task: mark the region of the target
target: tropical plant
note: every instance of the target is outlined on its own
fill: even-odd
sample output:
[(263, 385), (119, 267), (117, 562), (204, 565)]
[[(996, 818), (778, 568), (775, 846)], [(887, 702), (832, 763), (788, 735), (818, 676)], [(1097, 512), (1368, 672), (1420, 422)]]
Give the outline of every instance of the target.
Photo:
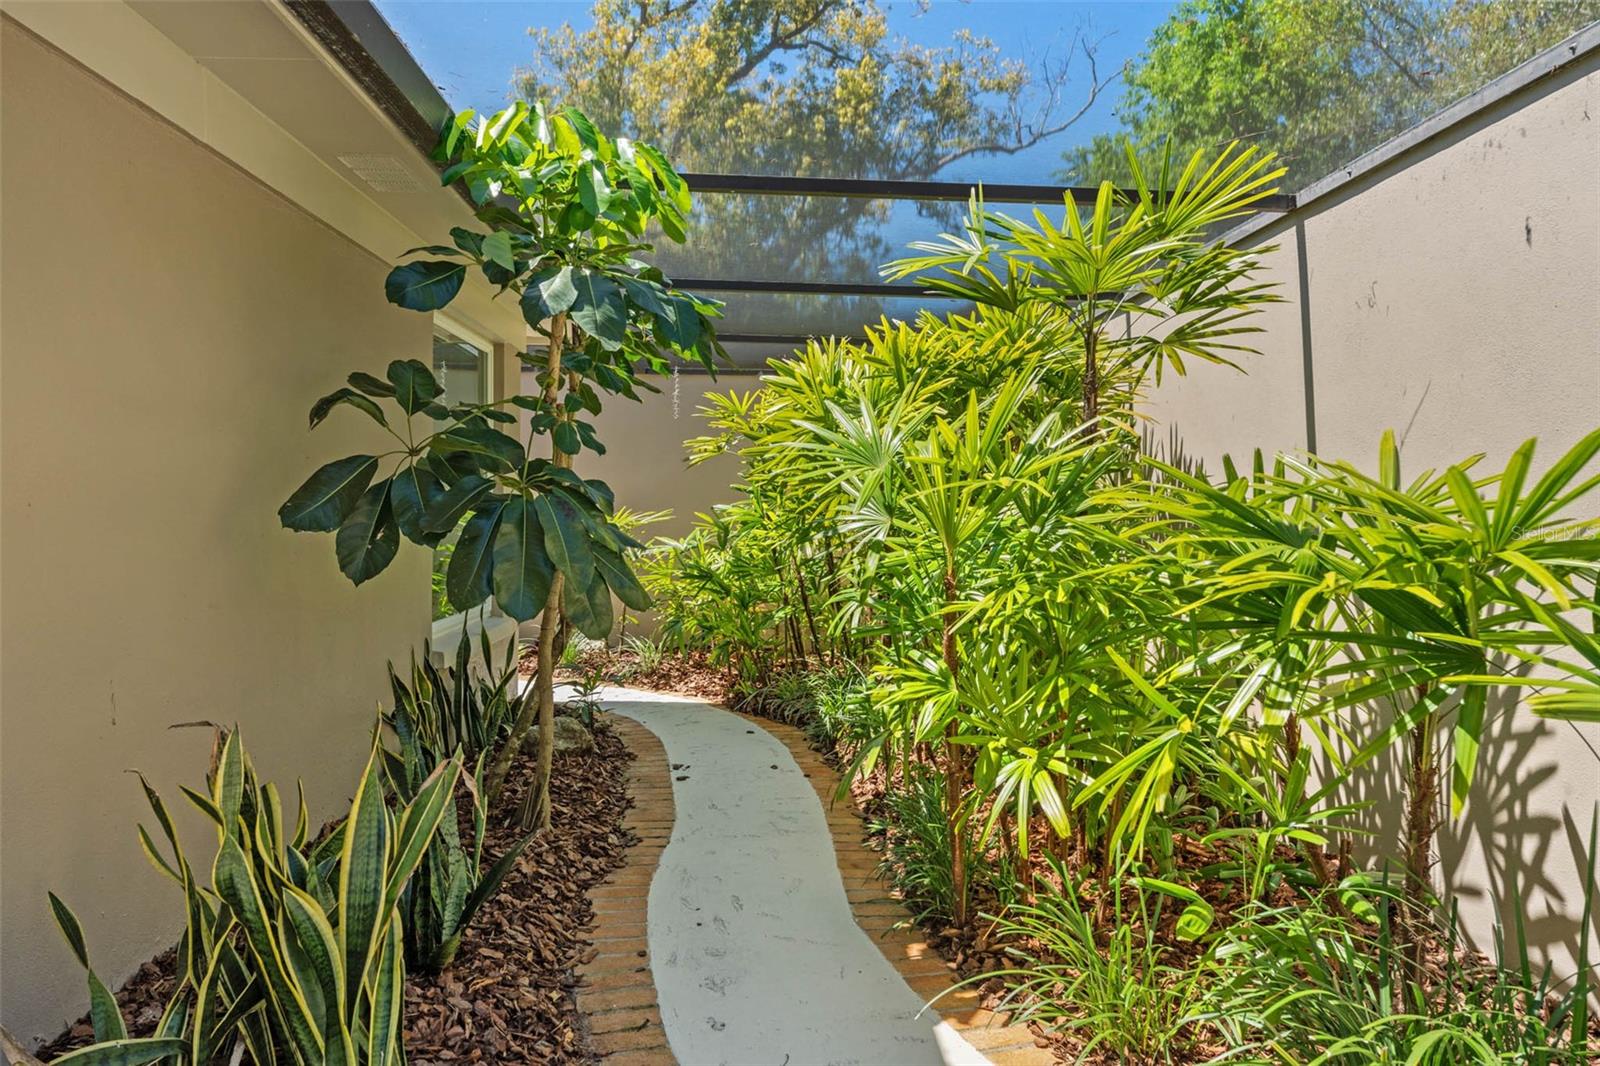
[(583, 671), (574, 684), (572, 695), (564, 704), (563, 711), (579, 720), (586, 730), (593, 731), (595, 724), (595, 716), (602, 708), (600, 694), (605, 684), (600, 669), (591, 666)]
[[(506, 613), (520, 622), (542, 616), (535, 703), (526, 706), (485, 776), (489, 796), (498, 796), (512, 761), (537, 720), (540, 770), (530, 822), (548, 826), (550, 758), (554, 726), (553, 674), (562, 619), (596, 639), (606, 639), (613, 625), (612, 596), (639, 611), (650, 605), (623, 553), (640, 545), (610, 520), (615, 501), (605, 483), (573, 474), (570, 460), (584, 449), (604, 453), (588, 416), (600, 413), (602, 392), (638, 399), (642, 370), (664, 373), (673, 354), (711, 368), (722, 353), (711, 324), (718, 307), (679, 290), (638, 257), (651, 249), (643, 237), (652, 225), (681, 242), (691, 201), (687, 187), (662, 153), (650, 146), (604, 135), (577, 109), (549, 112), (520, 102), (490, 117), (462, 111), (445, 126), (436, 152), (445, 185), (462, 183), (488, 232), (454, 228), (450, 245), (428, 245), (408, 253), (427, 255), (393, 268), (385, 284), (389, 301), (413, 311), (434, 312), (451, 303), (474, 268), (502, 293), (515, 293), (529, 327), (548, 340), (538, 376), (543, 392), (480, 404), (443, 404), (440, 384), (417, 359), (391, 362), (386, 381), (360, 371), (310, 410), (313, 429), (341, 404), (363, 411), (395, 439), (397, 447), (381, 455), (354, 455), (322, 466), (279, 510), (289, 529), (335, 533), (340, 569), (358, 585), (387, 568), (402, 536), (432, 548), (465, 517), (446, 577), (448, 599), (457, 604), (481, 602), (492, 594)], [(519, 421), (511, 406), (528, 412), (525, 441), (504, 431)], [(437, 424), (419, 436), (413, 421), (420, 414)], [(535, 456), (535, 443), (548, 436), (549, 457)], [(393, 422), (378, 401), (391, 401), (399, 410)]]
[[(531, 688), (513, 691), (519, 684), (514, 641), (496, 680), (486, 681), (472, 675), (469, 641), (461, 639), (454, 668), (441, 672), (433, 666), (426, 644), (421, 665), (414, 662), (409, 686), (389, 667), (394, 707), (379, 720), (394, 737), (394, 749), (383, 748), (385, 778), (398, 802), (410, 803), (427, 783), (430, 769), (449, 758), (464, 762), (458, 792), (470, 808), (470, 846), (463, 844), (460, 822), (454, 806), (441, 818), (439, 828), (401, 897), (406, 965), (419, 973), (437, 973), (452, 964), (468, 925), (510, 872), (534, 835), (529, 832), (511, 845), (486, 869), (483, 864), (483, 849), (487, 832), (488, 803), (483, 784), (485, 762), (504, 739), (521, 703), (532, 698)], [(480, 650), (486, 662), (490, 653), (486, 636)]]
[(1261, 251), (1235, 248), (1212, 241), (1216, 226), (1249, 213), (1285, 173), (1271, 154), (1231, 145), (1213, 157), (1199, 150), (1177, 167), (1169, 150), (1151, 174), (1130, 154), (1133, 196), (1126, 196), (1105, 181), (1091, 204), (1078, 204), (1070, 190), (1064, 197), (1063, 222), (1058, 226), (1043, 209), (1036, 209), (1032, 224), (986, 208), (975, 194), (962, 232), (910, 245), (918, 254), (886, 264), (882, 272), (889, 278), (912, 277), (932, 290), (991, 307), (1014, 311), (1027, 304), (1041, 304), (1061, 315), (1081, 354), (1081, 420), (1094, 425), (1106, 401), (1126, 409), (1151, 371), (1158, 381), (1165, 366), (1183, 375), (1187, 358), (1223, 364), (1250, 350), (1240, 339), (1260, 328), (1242, 323), (1258, 306), (1275, 298), (1266, 285), (1249, 281)]
[[(741, 458), (740, 498), (703, 516), (688, 536), (652, 545), (641, 568), (667, 641), (727, 668), (736, 697), (763, 713), (801, 722), (877, 789), (888, 867), (925, 918), (972, 931), (974, 906), (991, 903), (1040, 1016), (1077, 1031), (1093, 1053), (1159, 1062), (1221, 1038), (1220, 1020), (1201, 1001), (1212, 987), (1246, 988), (1277, 952), (1212, 954), (1225, 925), (1293, 906), (1320, 914), (1355, 950), (1372, 951), (1380, 917), (1397, 967), (1373, 986), (1426, 993), (1376, 1005), (1340, 1041), (1383, 1028), (1415, 1059), (1474, 1053), (1447, 1031), (1507, 1032), (1537, 1006), (1504, 990), (1535, 988), (1532, 978), (1464, 967), (1455, 999), (1435, 997), (1431, 962), (1448, 932), (1431, 900), (1431, 855), (1446, 755), (1456, 809), (1468, 801), (1487, 709), (1529, 687), (1535, 714), (1600, 718), (1600, 646), (1587, 631), (1600, 546), (1590, 501), (1600, 430), (1535, 475), (1532, 441), (1489, 477), (1474, 459), (1403, 482), (1393, 437), (1382, 443), (1376, 474), (1316, 456), (1287, 455), (1209, 476), (1143, 457), (1135, 402), (1153, 374), (1236, 358), (1268, 293), (1251, 279), (1252, 257), (1214, 243), (1219, 227), (1272, 189), (1273, 163), (1236, 147), (1140, 176), (1130, 196), (1112, 191), (1025, 224), (974, 205), (966, 231), (922, 245), (888, 272), (976, 302), (974, 313), (879, 325), (860, 342), (818, 341), (771, 367), (758, 389), (707, 398), (708, 435), (689, 444), (692, 462), (732, 453)], [(1400, 840), (1377, 839), (1376, 851), (1399, 862), (1384, 915), (1372, 896), (1387, 874), (1357, 864), (1352, 843), (1365, 802), (1351, 787), (1365, 766), (1391, 755), (1404, 764), (1410, 812)], [(1465, 1001), (1500, 1003), (1493, 1017), (1458, 1014)], [(1271, 1025), (1237, 1036), (1237, 1057)]]
[[(1399, 930), (1418, 968), (1429, 915), (1432, 846), (1437, 827), (1442, 723), (1452, 721), (1451, 810), (1458, 814), (1467, 802), (1491, 694), (1529, 684), (1552, 684), (1558, 691), (1536, 697), (1532, 706), (1545, 714), (1582, 716), (1584, 664), (1563, 659), (1563, 650), (1592, 651), (1559, 613), (1593, 609), (1593, 596), (1582, 591), (1600, 559), (1600, 519), (1570, 517), (1583, 497), (1600, 485), (1600, 476), (1583, 473), (1600, 449), (1600, 430), (1587, 435), (1530, 485), (1535, 441), (1524, 442), (1499, 474), (1474, 479), (1478, 456), (1404, 484), (1394, 435), (1383, 438), (1375, 477), (1347, 463), (1296, 459), (1219, 487), (1170, 467), (1161, 468), (1172, 490), (1154, 501), (1185, 526), (1178, 538), (1186, 549), (1203, 548), (1213, 561), (1192, 574), (1193, 609), (1227, 607), (1230, 623), (1262, 664), (1251, 697), (1268, 678), (1297, 670), (1308, 684), (1287, 723), (1296, 730), (1303, 715), (1317, 722), (1377, 703), (1392, 716), (1352, 753), (1325, 743), (1339, 780), (1402, 741), (1406, 746), (1408, 800), (1402, 851), (1411, 919)], [(1522, 676), (1529, 667), (1556, 672), (1552, 680)]]
[(384, 721), (404, 711), (419, 743), (435, 756), (432, 763), (458, 753), (466, 764), (493, 753), (508, 736), (512, 724), (535, 694), (521, 682), (517, 668), (517, 642), (510, 641), (496, 670), (488, 634), (480, 629), (476, 650), (483, 668), (473, 666), (473, 645), (464, 631), (457, 641), (453, 664), (442, 669), (433, 662), (431, 643), (425, 641), (420, 659), (413, 655), (408, 683), (389, 665), (389, 679), (394, 708)]
[(87, 971), (96, 1044), (55, 1060), (75, 1066), (132, 1066), (157, 1060), (199, 1066), (247, 1054), (254, 1063), (345, 1064), (368, 1066), (404, 1062), (401, 1014), (405, 971), (401, 898), (451, 804), (462, 765), (450, 758), (422, 776), (410, 802), (391, 808), (385, 803), (380, 750), (375, 746), (357, 786), (350, 811), (339, 830), (314, 843), (302, 789), (293, 834), (286, 834), (281, 796), (273, 783), (260, 783), (236, 731), (221, 731), (206, 792), (183, 789), (186, 798), (217, 827), (218, 844), (209, 889), (202, 886), (178, 838), (166, 805), (148, 783), (140, 782), (171, 853), (165, 855), (142, 825), (138, 834), (149, 860), (183, 890), (187, 925), (178, 949), (178, 983), (152, 1038), (130, 1038), (115, 1001), (91, 968), (80, 922), (53, 894), (50, 902), (69, 945)]
[(659, 639), (637, 635), (624, 638), (623, 646), (634, 658), (634, 664), (638, 674), (652, 674), (663, 662), (666, 652), (665, 646)]
[(1369, 885), (1361, 892), (1373, 921), (1351, 922), (1344, 907), (1321, 898), (1236, 915), (1221, 934), (1215, 954), (1225, 963), (1217, 984), (1207, 992), (1204, 1016), (1223, 1036), (1237, 1062), (1403, 1063), (1421, 1066), (1539, 1066), (1590, 1061), (1589, 999), (1593, 989), (1588, 930), (1594, 902), (1593, 832), (1574, 980), (1561, 981), (1548, 963), (1536, 974), (1519, 908), (1513, 943), (1497, 930), (1495, 963), (1462, 948), (1454, 909), (1444, 927), (1437, 971), (1421, 981), (1406, 958), (1404, 941), (1395, 934), (1407, 901), (1386, 884)]
[(1011, 943), (1006, 952), (1016, 960), (1015, 967), (994, 974), (1014, 979), (1008, 1002), (1017, 1004), (1017, 1018), (1036, 1021), (1047, 1029), (1075, 1033), (1079, 1061), (1092, 1061), (1091, 1056), (1110, 1056), (1120, 1062), (1172, 1064), (1193, 1062), (1195, 1007), (1202, 1000), (1209, 967), (1207, 957), (1185, 958), (1160, 942), (1156, 933), (1163, 901), (1134, 886), (1113, 893), (1110, 927), (1105, 929), (1104, 907), (1088, 904), (1068, 871), (1057, 865), (1062, 888), (1042, 893), (1034, 902), (1012, 906), (998, 921), (997, 931)]

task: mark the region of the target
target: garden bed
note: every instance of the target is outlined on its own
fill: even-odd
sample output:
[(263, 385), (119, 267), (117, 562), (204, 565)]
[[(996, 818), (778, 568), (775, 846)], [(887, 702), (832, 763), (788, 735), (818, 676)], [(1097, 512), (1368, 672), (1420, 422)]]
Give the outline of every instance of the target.
[[(597, 723), (594, 752), (558, 755), (553, 780), (553, 824), (534, 840), (464, 936), (454, 964), (438, 977), (415, 974), (408, 976), (405, 1011), (407, 1053), (412, 1064), (447, 1062), (498, 1064), (590, 1063), (587, 1028), (574, 996), (574, 968), (588, 944), (584, 933), (592, 916), (587, 891), (620, 864), (633, 836), (621, 824), (630, 802), (625, 787), (631, 752), (603, 722)], [(173, 990), (175, 954), (169, 950), (141, 967), (116, 995), (133, 1036), (151, 1035)], [(534, 779), (534, 755), (526, 751), (518, 760), (501, 803), (501, 811), (514, 811)], [(93, 1042), (87, 1016), (38, 1052), (43, 1061)], [(490, 825), (485, 855), (496, 856), (520, 835), (514, 827)]]
[[(917, 894), (915, 876), (895, 853), (891, 838), (907, 831), (892, 800), (905, 786), (897, 777), (892, 786), (881, 768), (850, 781), (851, 794), (875, 848), (884, 855), (885, 876), (915, 914), (925, 942), (979, 993), (978, 1006), (1007, 1014), (1042, 1004), (1050, 1005), (1051, 1026), (1033, 1022), (1029, 1027), (1059, 1062), (1098, 1066), (1119, 1066), (1133, 1060), (1100, 1045), (1100, 1027), (1108, 1021), (1074, 1005), (1060, 985), (1044, 991), (1018, 987), (1018, 959), (1007, 951), (1021, 949), (1047, 965), (1061, 966), (1066, 981), (1082, 971), (1053, 951), (1051, 943), (1019, 935), (1001, 936), (991, 916), (1006, 910), (990, 884), (971, 885), (975, 921), (965, 929), (955, 928), (931, 900)], [(699, 656), (665, 655), (646, 672), (629, 652), (592, 649), (570, 668), (574, 673), (711, 702), (804, 730), (811, 747), (839, 772), (847, 773), (852, 753), (828, 737), (811, 706), (782, 683), (746, 692)], [(1181, 908), (1169, 905), (1154, 913), (1141, 913), (1141, 894), (1123, 878), (1099, 885), (1095, 862), (1074, 854), (1065, 861), (1073, 877), (1087, 877), (1081, 902), (1093, 916), (1094, 939), (1103, 958), (1112, 955), (1111, 939), (1124, 934), (1160, 953), (1159, 978), (1142, 977), (1126, 994), (1150, 996), (1152, 1011), (1186, 1016), (1196, 1005), (1184, 1001), (1182, 974), (1204, 964), (1205, 949), (1179, 932)], [(1249, 907), (1235, 885), (1215, 874), (1230, 856), (1198, 833), (1173, 832), (1171, 857), (1176, 879), (1194, 888), (1214, 910), (1213, 926), (1222, 927), (1244, 919)], [(1492, 982), (1492, 961), (1438, 932), (1425, 942), (1422, 970), (1430, 995), (1453, 1000), (1465, 1011), (1479, 994), (1452, 990), (1465, 979)], [(1228, 1052), (1210, 1025), (1188, 1022), (1173, 1026), (1160, 1061), (1171, 1066), (1198, 1066)], [(1043, 897), (1059, 898), (1062, 888), (1058, 872), (1039, 849), (1034, 851), (1029, 881)], [(1554, 996), (1539, 1005), (1524, 1001), (1500, 1007), (1507, 1024), (1537, 1024), (1531, 1011), (1548, 1013), (1556, 1003)], [(1308, 898), (1284, 880), (1263, 902), (1292, 913)], [(982, 867), (1016, 859), (996, 844), (974, 854)], [(1339, 879), (1349, 874), (1349, 854), (1326, 854), (1326, 863)], [(1374, 941), (1380, 936), (1377, 926), (1362, 921), (1352, 925)], [(1589, 1046), (1600, 1046), (1600, 1021), (1590, 1020)], [(1036, 840), (1047, 840), (1047, 825), (1041, 817), (1032, 827)], [(1288, 866), (1296, 860), (1293, 849), (1279, 847), (1277, 859)], [(981, 804), (973, 819), (982, 823), (990, 809)], [(1584, 1056), (1571, 1061), (1599, 1062)]]

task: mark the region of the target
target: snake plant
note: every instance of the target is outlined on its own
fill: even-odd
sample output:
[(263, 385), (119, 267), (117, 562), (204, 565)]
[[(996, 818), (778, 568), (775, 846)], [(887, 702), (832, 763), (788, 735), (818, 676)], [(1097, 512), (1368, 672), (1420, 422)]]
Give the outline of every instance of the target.
[[(495, 892), (533, 836), (529, 833), (511, 846), (485, 871), (482, 864), (488, 812), (487, 794), (483, 784), (485, 761), (492, 756), (523, 701), (533, 697), (533, 686), (519, 687), (513, 644), (497, 677), (486, 680), (470, 675), (468, 641), (461, 640), (454, 669), (436, 670), (425, 651), (421, 664), (413, 663), (409, 685), (389, 668), (395, 706), (380, 721), (394, 737), (395, 747), (383, 749), (383, 767), (394, 796), (410, 803), (429, 780), (430, 769), (451, 756), (474, 763), (471, 774), (462, 773), (460, 784), (470, 800), (472, 824), (470, 847), (464, 844), (457, 816), (444, 817), (417, 870), (399, 898), (404, 918), (404, 953), (408, 968), (434, 974), (451, 965), (463, 934), (482, 904)], [(484, 662), (489, 662), (489, 648), (483, 647)]]
[(407, 801), (392, 808), (385, 801), (381, 750), (375, 744), (342, 825), (320, 841), (312, 841), (303, 790), (299, 790), (294, 831), (286, 834), (283, 802), (275, 785), (259, 781), (237, 731), (221, 731), (206, 792), (183, 789), (186, 798), (215, 824), (217, 839), (209, 889), (198, 879), (161, 797), (140, 778), (169, 854), (140, 826), (140, 840), (152, 864), (181, 887), (185, 901), (187, 925), (178, 949), (178, 984), (153, 1037), (132, 1039), (107, 988), (90, 967), (81, 925), (68, 907), (51, 895), (57, 921), (88, 976), (96, 1043), (55, 1060), (73, 1066), (139, 1066), (145, 1062), (197, 1066), (246, 1054), (260, 1066), (281, 1062), (322, 1066), (386, 1066), (403, 1062), (401, 1008), (405, 976), (400, 898), (451, 806), (462, 764), (452, 757), (431, 768)]

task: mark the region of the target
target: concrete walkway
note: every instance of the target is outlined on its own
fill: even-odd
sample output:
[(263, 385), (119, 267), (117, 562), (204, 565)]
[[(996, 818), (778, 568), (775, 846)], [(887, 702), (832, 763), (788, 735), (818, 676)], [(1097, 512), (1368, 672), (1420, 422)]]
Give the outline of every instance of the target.
[(624, 689), (606, 690), (605, 707), (642, 723), (662, 741), (671, 763), (676, 822), (649, 891), (647, 934), (661, 1017), (673, 1053), (685, 1066), (809, 1066), (813, 1064), (861, 1064), (865, 1066), (949, 1066), (989, 1062), (921, 1001), (852, 918), (828, 827), (816, 794), (781, 741), (734, 714), (686, 699)]

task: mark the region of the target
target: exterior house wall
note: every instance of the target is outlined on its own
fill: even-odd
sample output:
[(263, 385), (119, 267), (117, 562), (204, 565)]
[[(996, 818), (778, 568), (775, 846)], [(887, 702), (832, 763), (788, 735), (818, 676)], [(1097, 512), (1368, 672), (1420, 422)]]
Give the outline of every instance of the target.
[(88, 1008), (82, 973), (54, 927), (44, 893), (55, 889), (81, 916), (95, 968), (113, 987), (178, 936), (183, 924), (178, 892), (141, 857), (134, 823), (152, 824), (132, 768), (144, 771), (178, 816), (181, 836), (207, 862), (214, 837), (176, 788), (201, 784), (212, 742), (209, 729), (169, 727), (198, 719), (239, 726), (259, 770), (291, 796), (299, 775), (316, 824), (341, 812), (361, 770), (376, 702), (386, 694), (384, 659), (404, 657), (429, 629), (428, 552), (406, 543), (391, 570), (357, 590), (337, 572), (331, 537), (282, 530), (275, 509), (318, 464), (360, 450), (384, 450), (387, 439), (362, 419), (337, 416), (308, 436), (305, 411), (356, 365), (376, 370), (398, 355), (430, 358), (430, 318), (387, 306), (380, 293), (388, 264), (8, 19), (0, 17), (4, 239), (0, 246), (0, 351), (4, 352), (0, 434), (4, 486), (0, 696), (0, 1020), (24, 1041), (52, 1035)]
[[(1202, 366), (1153, 390), (1148, 406), (1157, 448), (1218, 473), (1225, 452), (1245, 466), (1251, 451), (1314, 450), (1373, 470), (1382, 432), (1392, 427), (1402, 444), (1402, 469), (1408, 477), (1485, 452), (1484, 472), (1497, 471), (1522, 440), (1539, 438), (1535, 476), (1600, 422), (1600, 53), (1593, 30), (1566, 66), (1455, 118), (1374, 166), (1372, 159), (1301, 193), (1299, 210), (1243, 236), (1243, 244), (1264, 248), (1262, 279), (1275, 282), (1286, 302), (1267, 309), (1244, 374)], [(1473, 795), (1460, 821), (1444, 818), (1437, 881), (1460, 902), (1464, 926), (1479, 946), (1492, 952), (1494, 922), (1513, 930), (1513, 886), (1522, 894), (1530, 941), (1565, 976), (1577, 946), (1590, 822), (1600, 800), (1600, 727), (1539, 720), (1521, 707), (1492, 707)], [(1399, 825), (1376, 822), (1380, 810), (1399, 812), (1400, 766), (1390, 763), (1362, 777), (1355, 798), (1379, 801), (1361, 821), (1391, 853)]]
[[(677, 378), (649, 378), (660, 393), (640, 392), (641, 404), (619, 397), (609, 398), (595, 422), (597, 434), (608, 451), (602, 457), (586, 451), (578, 455), (576, 465), (580, 475), (605, 480), (614, 491), (617, 504), (635, 511), (671, 511), (672, 518), (646, 528), (645, 537), (682, 537), (694, 526), (696, 514), (739, 498), (732, 486), (740, 474), (736, 458), (724, 457), (691, 467), (687, 463), (686, 441), (712, 432), (701, 411), (709, 394), (755, 389), (757, 380), (749, 376), (726, 376), (713, 380), (705, 374), (682, 374)], [(535, 391), (533, 374), (527, 374), (523, 391)]]

